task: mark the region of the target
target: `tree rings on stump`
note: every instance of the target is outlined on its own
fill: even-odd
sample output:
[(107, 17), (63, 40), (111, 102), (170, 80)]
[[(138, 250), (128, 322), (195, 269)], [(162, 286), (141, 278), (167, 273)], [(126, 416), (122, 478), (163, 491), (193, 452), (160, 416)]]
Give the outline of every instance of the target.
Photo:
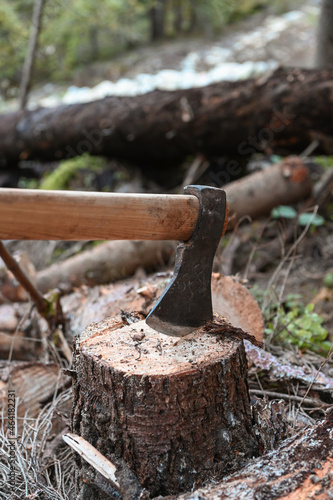
[[(142, 321), (125, 325), (118, 317), (90, 325), (76, 342), (74, 361), (76, 376), (74, 387), (73, 432), (79, 434), (111, 460), (122, 458), (152, 496), (172, 494), (193, 489), (209, 479), (220, 480), (235, 462), (256, 453), (257, 444), (252, 428), (247, 382), (247, 363), (242, 341), (230, 335), (230, 324), (228, 330), (228, 336), (200, 331), (181, 339), (160, 334), (150, 328)], [(78, 498), (88, 498), (89, 480), (88, 466), (82, 462), (80, 466)], [(94, 498), (106, 498), (95, 493)]]

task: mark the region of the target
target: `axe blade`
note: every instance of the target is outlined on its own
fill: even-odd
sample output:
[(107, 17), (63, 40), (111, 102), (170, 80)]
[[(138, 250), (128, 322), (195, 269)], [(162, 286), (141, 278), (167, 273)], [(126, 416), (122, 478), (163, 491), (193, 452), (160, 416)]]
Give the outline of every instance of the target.
[(186, 186), (183, 194), (196, 196), (199, 200), (200, 204), (199, 214), (196, 226), (192, 236), (188, 241), (179, 243), (176, 254), (175, 267), (172, 279), (161, 297), (146, 319), (148, 325), (158, 332), (173, 336), (181, 337), (204, 325), (208, 321), (213, 319), (211, 291), (211, 276), (214, 256), (226, 223), (227, 209), (226, 195), (224, 191), (218, 188), (203, 186)]

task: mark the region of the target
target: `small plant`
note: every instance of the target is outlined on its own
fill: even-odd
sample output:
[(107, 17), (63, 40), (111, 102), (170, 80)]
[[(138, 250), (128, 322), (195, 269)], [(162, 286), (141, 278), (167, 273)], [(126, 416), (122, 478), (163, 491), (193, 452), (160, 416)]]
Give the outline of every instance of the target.
[[(289, 342), (290, 344), (298, 346), (302, 350), (309, 350), (320, 353), (325, 353), (329, 351), (332, 343), (327, 340), (328, 333), (326, 329), (322, 326), (323, 318), (314, 312), (314, 304), (310, 303), (304, 307), (294, 307), (288, 312), (280, 318), (279, 327), (283, 328), (275, 334), (275, 340), (283, 342)], [(273, 323), (269, 323), (267, 330), (267, 333), (272, 334)]]
[(332, 167), (333, 163), (333, 156), (316, 156), (315, 158), (315, 162), (325, 168), (329, 168)]
[(298, 225), (303, 226), (311, 225), (316, 227), (321, 226), (325, 224), (325, 219), (321, 216), (317, 214), (311, 213), (303, 213), (298, 215), (296, 210), (292, 207), (282, 205), (271, 210), (271, 217), (276, 219), (278, 218), (293, 219), (297, 217), (297, 221)]
[[(300, 294), (289, 294), (284, 302), (280, 305), (276, 302), (272, 301), (264, 312), (265, 334), (271, 336), (274, 342), (287, 343), (297, 346), (300, 350), (305, 351), (310, 350), (322, 354), (326, 354), (330, 349), (332, 344), (328, 339), (328, 331), (322, 326), (323, 318), (314, 311), (314, 304), (303, 305)], [(251, 291), (259, 303), (262, 302), (265, 292), (256, 287)], [(277, 325), (273, 320), (278, 314), (278, 318)]]
[(331, 271), (329, 272), (327, 272), (324, 277), (324, 285), (328, 288), (333, 288), (333, 272)]
[[(308, 350), (320, 353), (325, 353), (329, 351), (331, 347), (331, 343), (327, 339), (328, 333), (326, 329), (322, 326), (323, 318), (314, 312), (314, 304), (311, 303), (305, 306), (301, 305), (295, 306), (288, 312), (281, 315), (278, 327), (275, 333), (275, 340), (279, 342), (287, 342), (298, 347), (303, 351)], [(266, 332), (272, 334), (272, 323), (269, 323)]]

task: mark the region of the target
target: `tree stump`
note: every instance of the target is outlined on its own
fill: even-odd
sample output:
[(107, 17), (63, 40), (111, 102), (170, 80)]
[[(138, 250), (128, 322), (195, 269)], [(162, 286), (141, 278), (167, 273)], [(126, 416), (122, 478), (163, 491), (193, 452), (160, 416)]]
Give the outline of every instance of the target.
[[(232, 328), (229, 324), (228, 336), (200, 331), (181, 339), (160, 334), (148, 327), (143, 320), (127, 325), (119, 317), (90, 325), (76, 342), (74, 360), (75, 377), (72, 431), (80, 435), (111, 460), (123, 459), (152, 497), (189, 491), (210, 479), (220, 480), (237, 461), (256, 454), (257, 444), (252, 428), (247, 382), (247, 365), (243, 342), (229, 335)], [(88, 465), (79, 461), (77, 498), (111, 498), (97, 491), (94, 486), (94, 473)]]

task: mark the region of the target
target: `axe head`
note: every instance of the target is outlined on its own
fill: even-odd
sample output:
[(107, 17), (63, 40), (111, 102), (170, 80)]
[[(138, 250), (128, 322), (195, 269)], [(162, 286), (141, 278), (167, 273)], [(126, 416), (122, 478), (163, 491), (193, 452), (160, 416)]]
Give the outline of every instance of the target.
[(213, 318), (211, 291), (211, 278), (214, 255), (226, 225), (227, 211), (226, 194), (222, 189), (204, 186), (186, 186), (183, 194), (196, 196), (199, 200), (200, 206), (198, 220), (192, 236), (188, 241), (179, 243), (177, 250), (174, 273), (172, 279), (161, 297), (146, 319), (148, 325), (159, 332), (179, 337), (185, 336), (200, 327)]

